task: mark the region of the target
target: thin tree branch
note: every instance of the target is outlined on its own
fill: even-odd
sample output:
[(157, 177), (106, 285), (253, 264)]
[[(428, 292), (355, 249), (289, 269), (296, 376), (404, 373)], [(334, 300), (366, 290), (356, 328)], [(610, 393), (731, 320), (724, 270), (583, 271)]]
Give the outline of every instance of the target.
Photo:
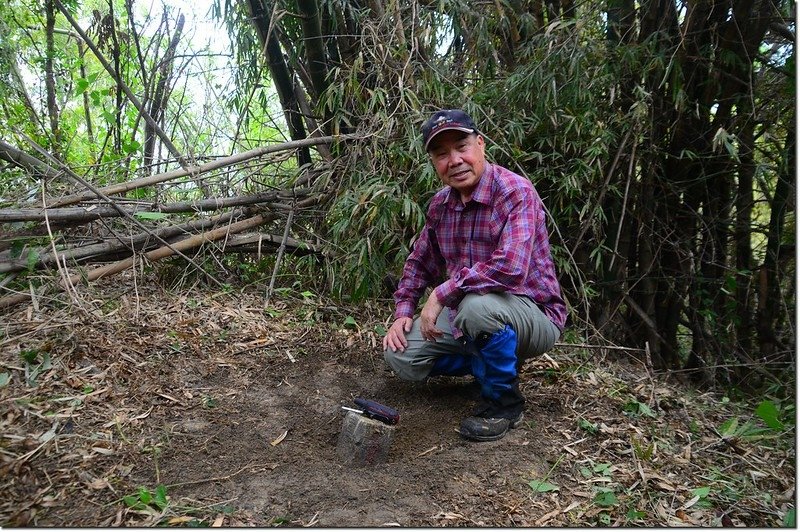
[[(264, 146), (227, 157), (220, 158), (205, 164), (191, 167), (187, 169), (178, 169), (167, 172), (133, 180), (124, 183), (103, 187), (98, 191), (110, 195), (125, 192), (186, 176), (191, 175), (195, 178), (201, 174), (243, 162), (254, 158), (273, 153), (317, 145), (331, 143), (337, 140), (349, 140), (359, 138), (355, 135), (334, 135), (315, 138), (310, 138)], [(57, 201), (51, 202), (51, 206), (60, 207), (96, 198), (95, 194), (91, 192), (83, 192), (63, 198)], [(3, 156), (4, 143), (0, 140), (0, 157)]]
[(188, 168), (189, 164), (169, 138), (144, 108), (140, 101), (118, 75), (112, 66), (108, 62), (94, 43), (79, 26), (77, 22), (59, 0), (53, 0), (58, 8), (92, 51), (106, 70), (116, 81), (119, 86), (146, 121), (158, 135), (174, 157), (178, 159), (182, 167)]

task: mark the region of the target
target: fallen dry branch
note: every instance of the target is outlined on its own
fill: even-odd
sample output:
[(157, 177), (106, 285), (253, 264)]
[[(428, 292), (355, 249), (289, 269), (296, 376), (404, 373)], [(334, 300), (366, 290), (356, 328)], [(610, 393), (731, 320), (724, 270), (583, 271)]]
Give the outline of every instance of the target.
[[(144, 258), (149, 261), (155, 261), (199, 246), (205, 243), (221, 239), (228, 235), (247, 230), (258, 226), (275, 217), (269, 214), (261, 215), (260, 214), (239, 222), (184, 239), (169, 246), (163, 246), (145, 254)], [(89, 282), (124, 271), (135, 264), (136, 257), (132, 256), (123, 260), (91, 270), (86, 274), (75, 274), (69, 277), (66, 282), (62, 281), (56, 285), (59, 290), (67, 290), (69, 286), (84, 282)], [(5, 308), (31, 299), (31, 293), (20, 293), (0, 299), (0, 308)]]
[(10, 162), (23, 169), (35, 177), (56, 178), (60, 175), (60, 171), (6, 142), (0, 138), (0, 159)]
[[(98, 190), (107, 195), (114, 195), (172, 180), (190, 175), (196, 177), (202, 174), (230, 166), (269, 154), (322, 144), (327, 144), (337, 141), (357, 138), (352, 135), (339, 135), (305, 139), (263, 146), (244, 152), (227, 157), (220, 158), (210, 162), (185, 169), (178, 169), (101, 188)], [(97, 198), (97, 194), (87, 191), (56, 199), (51, 199), (49, 203), (50, 207), (61, 207)]]
[[(198, 270), (203, 271), (192, 259), (185, 255), (179, 250), (171, 247), (170, 243), (153, 234), (152, 231), (134, 216), (126, 212), (110, 198), (91, 183), (74, 172), (71, 168), (48, 153), (32, 139), (24, 134), (20, 133), (38, 152), (46, 157), (50, 161), (59, 165), (62, 172), (73, 181), (81, 185), (114, 208), (125, 218), (129, 220), (146, 232), (151, 234), (166, 246), (172, 249), (174, 253), (178, 254)], [(222, 284), (212, 275), (206, 272), (207, 277), (219, 285)], [(43, 185), (43, 206), (47, 207), (46, 200), (44, 196), (44, 183)], [(48, 234), (52, 237), (48, 222)]]
[[(100, 260), (105, 257), (125, 252), (141, 251), (152, 247), (157, 243), (154, 234), (165, 240), (207, 229), (212, 226), (240, 218), (245, 212), (241, 209), (234, 210), (211, 218), (204, 218), (180, 224), (165, 227), (149, 232), (143, 232), (125, 237), (118, 237), (112, 241), (77, 247), (69, 250), (59, 251), (57, 255), (40, 250), (30, 250), (19, 258), (0, 262), (0, 273), (24, 271), (29, 268), (40, 268), (53, 265), (58, 261), (65, 260), (79, 262), (91, 259)], [(35, 258), (30, 257), (31, 253), (35, 254)]]
[[(0, 223), (31, 221), (44, 221), (46, 216), (52, 224), (63, 222), (77, 222), (82, 223), (104, 218), (119, 217), (123, 216), (119, 209), (109, 206), (98, 206), (94, 205), (89, 207), (57, 208), (47, 208), (0, 209)], [(138, 205), (131, 207), (122, 207), (122, 211), (132, 215), (139, 213), (152, 212), (167, 214), (210, 211), (231, 207), (251, 205), (274, 201), (279, 198), (281, 193), (274, 191), (250, 195), (177, 202), (160, 205)], [(304, 192), (296, 192), (295, 197), (298, 193), (302, 196)]]
[(284, 241), (281, 236), (263, 233), (256, 233), (258, 234), (234, 235), (226, 241), (226, 250), (235, 251), (245, 251), (260, 252), (263, 246), (268, 244), (273, 246), (278, 246), (284, 243), (287, 248), (298, 254), (316, 254), (322, 252), (317, 246), (288, 236)]

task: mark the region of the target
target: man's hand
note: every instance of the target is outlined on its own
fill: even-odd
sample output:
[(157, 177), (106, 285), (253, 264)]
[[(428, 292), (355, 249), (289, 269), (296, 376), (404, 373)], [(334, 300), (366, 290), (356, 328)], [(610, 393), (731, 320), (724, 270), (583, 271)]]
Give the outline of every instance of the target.
[(388, 347), (394, 352), (400, 351), (404, 352), (408, 344), (405, 334), (411, 331), (413, 322), (412, 318), (403, 317), (395, 320), (389, 329), (386, 335), (383, 339), (383, 347), (385, 351)]
[(444, 307), (439, 301), (434, 292), (431, 295), (421, 310), (420, 319), (420, 325), (422, 337), (426, 340), (435, 341), (445, 333), (436, 327), (437, 320)]

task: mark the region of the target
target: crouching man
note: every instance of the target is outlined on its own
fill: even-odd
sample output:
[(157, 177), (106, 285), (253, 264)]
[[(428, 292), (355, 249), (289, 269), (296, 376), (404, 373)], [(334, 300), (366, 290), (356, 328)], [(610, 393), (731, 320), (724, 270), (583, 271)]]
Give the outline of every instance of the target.
[[(417, 382), (436, 375), (474, 376), (481, 389), (481, 400), (474, 414), (461, 422), (460, 433), (466, 438), (478, 441), (498, 440), (522, 421), (525, 400), (518, 387), (518, 371), (523, 360), (549, 350), (560, 336), (566, 320), (566, 310), (552, 259), (542, 202), (531, 181), (485, 159), (485, 140), (470, 117), (460, 109), (435, 112), (422, 127), (423, 143), (436, 172), (445, 186), (431, 200), (425, 224), (407, 260), (395, 294), (395, 320), (383, 340), (384, 359), (399, 377)], [(417, 319), (412, 319), (419, 302), (428, 286), (433, 288)]]

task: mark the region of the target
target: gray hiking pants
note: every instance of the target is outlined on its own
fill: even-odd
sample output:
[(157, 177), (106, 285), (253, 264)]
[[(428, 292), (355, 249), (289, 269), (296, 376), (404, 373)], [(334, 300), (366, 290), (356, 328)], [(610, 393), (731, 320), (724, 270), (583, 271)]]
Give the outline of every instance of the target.
[(552, 348), (561, 333), (529, 297), (506, 293), (491, 293), (483, 295), (467, 294), (459, 306), (454, 325), (466, 335), (455, 340), (448, 318), (448, 309), (444, 309), (437, 319), (437, 327), (445, 333), (434, 342), (423, 340), (420, 331), (420, 318), (413, 320), (412, 330), (406, 334), (408, 345), (404, 352), (387, 349), (383, 354), (388, 365), (402, 379), (421, 382), (428, 376), (437, 358), (446, 355), (468, 355), (474, 347), (468, 345), (468, 337), (475, 338), (482, 332), (493, 334), (510, 325), (517, 335), (516, 354), (519, 362), (541, 354)]

